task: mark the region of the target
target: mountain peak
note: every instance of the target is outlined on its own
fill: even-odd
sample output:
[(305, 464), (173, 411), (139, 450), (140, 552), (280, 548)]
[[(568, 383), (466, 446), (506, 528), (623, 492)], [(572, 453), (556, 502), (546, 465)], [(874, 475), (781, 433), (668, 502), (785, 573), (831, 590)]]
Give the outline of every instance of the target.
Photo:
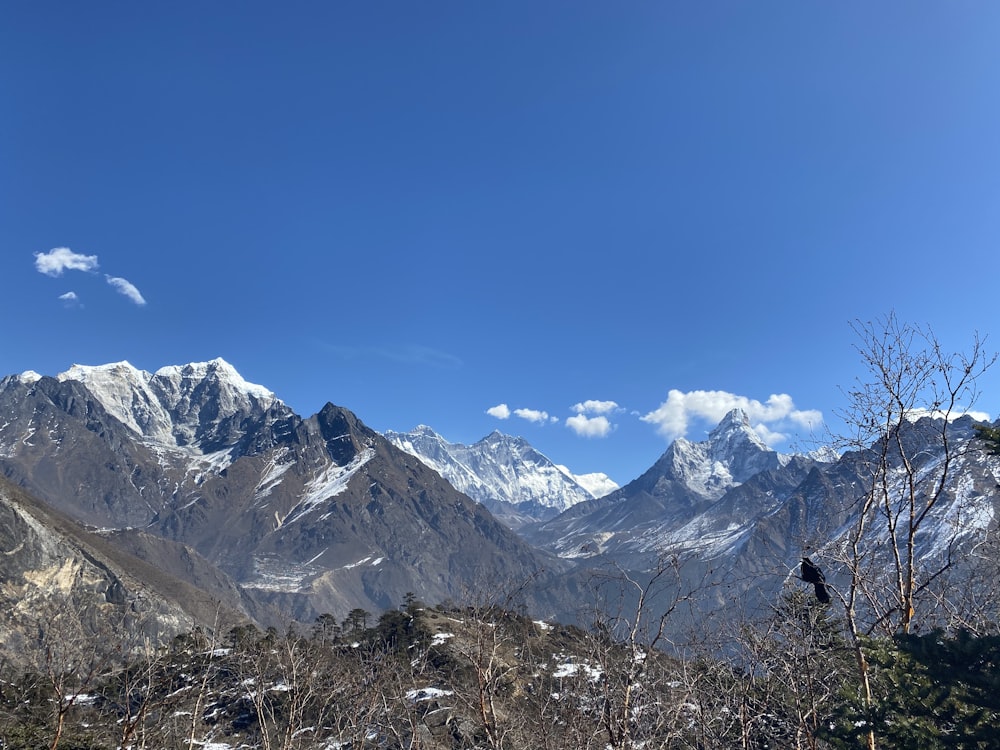
[(276, 397), (273, 392), (263, 386), (251, 383), (245, 380), (233, 366), (220, 357), (204, 362), (195, 362), (184, 365), (174, 365), (163, 367), (156, 371), (156, 376), (173, 380), (199, 380), (214, 379), (227, 384), (238, 391), (262, 400), (272, 400)]
[(386, 437), (398, 447), (416, 456), (439, 473), (454, 486), (511, 523), (523, 523), (526, 518), (546, 518), (575, 504), (612, 491), (618, 485), (604, 475), (586, 475), (582, 480), (537, 451), (522, 437), (515, 437), (495, 430), (472, 445), (449, 442), (428, 427), (423, 425), (408, 433), (386, 433)]
[(748, 443), (763, 451), (771, 451), (752, 427), (748, 415), (743, 409), (735, 408), (729, 412), (709, 434), (708, 443), (713, 449), (712, 453), (731, 453), (737, 446)]
[(209, 361), (162, 367), (153, 374), (135, 367), (126, 361), (93, 366), (75, 364), (57, 377), (58, 381), (78, 381), (116, 418), (135, 432), (162, 444), (214, 450), (238, 440), (240, 431), (235, 414), (249, 415), (270, 408), (278, 400), (270, 390), (248, 382), (225, 360), (217, 358)]
[(709, 434), (707, 440), (696, 443), (680, 438), (673, 443), (661, 459), (666, 465), (658, 471), (665, 471), (667, 476), (681, 482), (699, 494), (707, 497), (718, 498), (730, 487), (740, 484), (761, 471), (780, 465), (779, 455), (768, 447), (751, 427), (747, 412), (737, 408), (730, 411)]
[(729, 411), (723, 418), (712, 432), (735, 428), (750, 427), (749, 415), (741, 408), (737, 407)]

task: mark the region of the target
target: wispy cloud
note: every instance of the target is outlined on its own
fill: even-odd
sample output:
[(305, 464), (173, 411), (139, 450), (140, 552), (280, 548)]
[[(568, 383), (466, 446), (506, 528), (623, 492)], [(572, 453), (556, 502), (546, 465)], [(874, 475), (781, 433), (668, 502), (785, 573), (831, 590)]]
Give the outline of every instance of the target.
[(445, 369), (457, 369), (463, 366), (462, 359), (448, 352), (420, 345), (380, 346), (346, 346), (321, 343), (319, 346), (341, 358), (349, 360), (366, 359), (380, 359), (405, 364), (420, 365)]
[[(86, 255), (74, 252), (68, 247), (52, 248), (48, 253), (38, 252), (34, 253), (35, 267), (38, 272), (51, 277), (60, 277), (67, 270), (81, 271), (89, 273), (94, 272), (99, 268), (98, 255)], [(146, 301), (136, 286), (125, 278), (105, 274), (105, 279), (111, 287), (137, 305), (144, 306)], [(71, 291), (58, 297), (68, 306), (81, 306), (76, 293)]]
[(507, 420), (511, 415), (511, 411), (506, 403), (501, 403), (486, 410), (487, 414), (501, 420)]
[(98, 268), (98, 257), (94, 255), (85, 255), (76, 253), (66, 247), (52, 248), (48, 253), (34, 252), (36, 270), (43, 274), (54, 277), (61, 276), (65, 270), (93, 271)]
[(579, 436), (591, 438), (600, 438), (605, 437), (612, 432), (613, 426), (606, 416), (601, 415), (593, 417), (589, 417), (584, 414), (576, 414), (578, 415), (567, 418), (565, 424)]
[(123, 278), (106, 275), (107, 283), (138, 306), (146, 305), (146, 301), (136, 287), (130, 282)]
[(82, 303), (80, 303), (78, 296), (74, 291), (69, 291), (59, 296), (59, 299), (64, 302), (65, 307), (82, 307)]
[(739, 408), (746, 412), (754, 429), (768, 445), (773, 445), (787, 439), (787, 435), (779, 430), (788, 428), (817, 429), (823, 422), (822, 412), (815, 410), (802, 410), (795, 407), (792, 397), (787, 394), (773, 394), (764, 402), (723, 391), (697, 391), (683, 392), (672, 388), (667, 398), (657, 409), (641, 417), (642, 421), (656, 425), (657, 431), (670, 441), (683, 436), (687, 433), (691, 419), (699, 418), (718, 423), (731, 410)]

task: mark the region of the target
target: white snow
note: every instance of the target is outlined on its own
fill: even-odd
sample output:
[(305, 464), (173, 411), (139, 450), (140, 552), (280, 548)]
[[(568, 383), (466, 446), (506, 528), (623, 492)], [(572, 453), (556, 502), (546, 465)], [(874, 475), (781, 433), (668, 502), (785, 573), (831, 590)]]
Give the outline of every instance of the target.
[(386, 432), (386, 437), (398, 447), (416, 457), (437, 472), (458, 490), (482, 503), (503, 502), (515, 505), (534, 504), (558, 510), (562, 510), (617, 488), (614, 482), (602, 474), (585, 475), (583, 481), (536, 450), (524, 440), (495, 432), (473, 445), (450, 443), (428, 427), (422, 425), (407, 433)]
[(270, 495), (274, 488), (280, 484), (284, 474), (293, 466), (293, 462), (278, 463), (287, 456), (288, 450), (285, 449), (280, 452), (270, 457), (267, 464), (263, 470), (261, 478), (256, 487), (254, 493), (254, 497), (256, 501), (260, 501)]
[(201, 452), (195, 440), (201, 417), (190, 396), (196, 387), (206, 380), (218, 384), (217, 419), (221, 420), (249, 407), (253, 398), (265, 408), (277, 400), (273, 393), (267, 389), (244, 380), (231, 365), (220, 358), (206, 362), (160, 368), (155, 374), (136, 368), (126, 361), (94, 366), (76, 364), (57, 376), (58, 380), (80, 382), (93, 394), (109, 413), (133, 431), (156, 443), (173, 447), (183, 447), (190, 452)]
[(412, 702), (418, 702), (427, 701), (439, 698), (453, 695), (454, 691), (431, 687), (426, 687), (407, 691), (406, 698)]
[(342, 569), (351, 569), (359, 567), (366, 564), (369, 564), (374, 567), (382, 563), (385, 559), (385, 557), (380, 557), (374, 558), (370, 555), (358, 561), (342, 566)]
[(211, 374), (215, 375), (238, 391), (255, 397), (262, 400), (269, 401), (275, 399), (275, 393), (264, 387), (247, 381), (238, 373), (234, 367), (222, 358), (216, 358), (207, 362), (193, 363), (182, 366), (169, 366), (163, 367), (156, 371), (155, 375), (173, 380), (178, 380), (182, 378), (191, 378), (197, 380), (203, 380)]
[(358, 470), (374, 457), (375, 451), (371, 448), (367, 448), (355, 456), (353, 460), (346, 466), (339, 466), (332, 463), (317, 476), (306, 485), (304, 495), (298, 504), (291, 510), (286, 518), (284, 523), (293, 523), (314, 510), (325, 501), (345, 491), (351, 479)]
[(595, 667), (585, 663), (571, 662), (565, 662), (558, 665), (551, 675), (555, 678), (566, 678), (581, 674), (587, 677), (590, 681), (595, 682), (600, 679), (603, 673), (600, 667)]

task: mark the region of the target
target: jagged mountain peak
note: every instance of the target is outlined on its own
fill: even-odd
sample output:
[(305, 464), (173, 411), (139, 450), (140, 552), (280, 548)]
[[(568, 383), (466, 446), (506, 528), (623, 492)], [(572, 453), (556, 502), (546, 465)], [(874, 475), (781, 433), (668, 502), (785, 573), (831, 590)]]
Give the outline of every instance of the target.
[(709, 439), (713, 440), (730, 433), (742, 433), (753, 432), (748, 413), (742, 409), (737, 407), (728, 412), (713, 429), (709, 432)]
[(440, 437), (436, 431), (428, 425), (424, 424), (419, 424), (412, 429), (410, 434), (416, 434), (423, 435), (431, 437)]
[(259, 415), (271, 407), (282, 404), (270, 390), (247, 381), (225, 360), (218, 358), (209, 361), (163, 367), (152, 374), (125, 361), (93, 366), (76, 364), (56, 377), (60, 382), (73, 381), (83, 384), (109, 413), (132, 430), (157, 443), (206, 453), (234, 445), (242, 435), (241, 421), (251, 414)]
[(747, 413), (741, 409), (737, 408), (730, 411), (709, 434), (708, 441), (712, 455), (723, 457), (730, 456), (739, 450), (754, 449), (765, 452), (774, 452), (764, 442), (752, 427)]
[(682, 437), (674, 441), (651, 471), (680, 482), (703, 497), (718, 498), (727, 489), (743, 482), (761, 471), (776, 467), (782, 463), (782, 457), (766, 445), (752, 428), (747, 413), (741, 409), (732, 409), (709, 434), (707, 440), (695, 443)]
[(495, 430), (472, 445), (449, 442), (424, 424), (408, 433), (385, 432), (385, 437), (398, 447), (416, 456), (440, 474), (458, 489), (484, 505), (510, 525), (518, 526), (528, 519), (546, 518), (575, 504), (616, 489), (617, 485), (604, 474), (576, 477), (564, 467), (557, 466), (522, 437), (511, 436)]
[(276, 397), (273, 392), (262, 386), (246, 381), (233, 366), (220, 357), (204, 362), (196, 362), (183, 365), (175, 365), (163, 367), (156, 371), (156, 376), (173, 380), (196, 382), (207, 380), (214, 381), (227, 385), (234, 390), (262, 400), (272, 400)]

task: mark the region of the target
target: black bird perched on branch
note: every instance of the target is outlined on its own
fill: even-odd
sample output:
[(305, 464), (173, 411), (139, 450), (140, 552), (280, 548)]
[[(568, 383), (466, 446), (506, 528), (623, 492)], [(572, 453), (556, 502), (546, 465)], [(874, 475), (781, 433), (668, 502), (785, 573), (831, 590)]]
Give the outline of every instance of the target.
[(808, 557), (802, 557), (801, 567), (801, 577), (803, 581), (814, 584), (815, 595), (818, 601), (825, 604), (830, 602), (831, 598), (825, 582), (825, 577), (820, 568), (813, 563)]

